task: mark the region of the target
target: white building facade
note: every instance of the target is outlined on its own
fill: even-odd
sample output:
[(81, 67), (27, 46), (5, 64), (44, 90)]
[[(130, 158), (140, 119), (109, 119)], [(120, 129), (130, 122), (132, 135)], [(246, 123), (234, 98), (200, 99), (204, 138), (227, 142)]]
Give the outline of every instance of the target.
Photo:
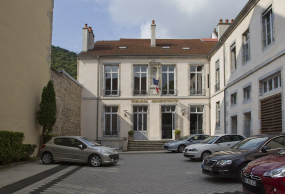
[(188, 135), (191, 133), (210, 133), (210, 126), (209, 101), (209, 85), (208, 81), (209, 69), (209, 65), (207, 55), (216, 43), (217, 39), (171, 40), (164, 40), (152, 38), (155, 40), (133, 39), (121, 39), (117, 41), (97, 41), (93, 47), (86, 52), (82, 52), (78, 57), (78, 81), (83, 85), (82, 100), (82, 115), (81, 119), (82, 131), (82, 135), (87, 136), (93, 139), (99, 139), (106, 142), (105, 144), (113, 147), (122, 147), (122, 139), (128, 136), (128, 131), (134, 130), (134, 140), (151, 140), (174, 139), (174, 130), (177, 129), (181, 130), (181, 135)]
[[(228, 26), (226, 31), (219, 37), (219, 42), (209, 54), (210, 63), (211, 89), (210, 99), (211, 103), (211, 133), (236, 133), (248, 136), (263, 133), (279, 133), (284, 131), (283, 123), (284, 119), (283, 110), (284, 112), (283, 87), (284, 82), (283, 78), (285, 61), (284, 51), (285, 53), (285, 40), (284, 36), (285, 28), (285, 5), (283, 0), (256, 0), (249, 1), (234, 21)], [(216, 84), (220, 84), (219, 88)]]

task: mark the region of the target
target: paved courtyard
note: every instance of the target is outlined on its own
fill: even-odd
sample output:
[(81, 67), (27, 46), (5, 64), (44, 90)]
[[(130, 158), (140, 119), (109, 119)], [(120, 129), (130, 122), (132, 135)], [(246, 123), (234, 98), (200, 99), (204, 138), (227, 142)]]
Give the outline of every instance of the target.
[(23, 194), (29, 193), (34, 194), (40, 193), (44, 194), (79, 193), (154, 193), (189, 193), (197, 194), (195, 193), (216, 194), (220, 193), (229, 194), (238, 194), (242, 193), (242, 186), (234, 180), (228, 179), (220, 179), (206, 176), (201, 173), (201, 161), (192, 161), (186, 158), (182, 154), (176, 153), (149, 153), (137, 154), (121, 153), (119, 162), (114, 165), (109, 165), (95, 168), (84, 164), (56, 163), (51, 165), (43, 165), (40, 160), (27, 164), (20, 165), (0, 170), (0, 194), (12, 193)]

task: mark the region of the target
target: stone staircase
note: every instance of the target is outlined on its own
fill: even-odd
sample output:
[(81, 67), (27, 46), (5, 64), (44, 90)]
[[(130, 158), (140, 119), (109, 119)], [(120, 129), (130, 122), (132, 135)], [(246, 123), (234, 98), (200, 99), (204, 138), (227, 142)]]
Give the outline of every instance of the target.
[(164, 144), (173, 140), (164, 140), (152, 141), (140, 140), (137, 140), (133, 141), (128, 141), (128, 146), (127, 150), (130, 151), (155, 151), (164, 150)]

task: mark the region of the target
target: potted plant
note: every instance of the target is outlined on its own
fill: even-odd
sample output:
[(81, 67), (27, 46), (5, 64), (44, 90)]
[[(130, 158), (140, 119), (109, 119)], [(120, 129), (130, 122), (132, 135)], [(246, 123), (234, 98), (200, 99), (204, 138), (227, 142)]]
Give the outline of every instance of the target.
[(132, 131), (128, 131), (128, 139), (129, 141), (133, 141), (134, 139), (134, 131), (130, 130)]
[(180, 137), (180, 133), (182, 132), (178, 129), (177, 128), (174, 132), (175, 136), (175, 140), (179, 139)]

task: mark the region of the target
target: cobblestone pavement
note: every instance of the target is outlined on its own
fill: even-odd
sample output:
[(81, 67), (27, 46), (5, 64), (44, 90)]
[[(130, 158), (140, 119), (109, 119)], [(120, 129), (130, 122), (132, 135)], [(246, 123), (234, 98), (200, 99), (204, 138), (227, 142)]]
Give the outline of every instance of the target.
[[(182, 154), (176, 153), (145, 153), (143, 154), (120, 154), (120, 159), (118, 163), (113, 165), (107, 165), (100, 167), (93, 167), (83, 164), (57, 163), (49, 169), (18, 181), (7, 185), (3, 185), (0, 189), (1, 194), (11, 193), (22, 194), (30, 193), (35, 194), (39, 193), (44, 194), (94, 193), (98, 194), (105, 193), (133, 193), (164, 194), (168, 193), (213, 194), (239, 194), (243, 193), (241, 184), (232, 179), (223, 179), (206, 176), (201, 173), (201, 161), (192, 161), (186, 158)], [(44, 165), (39, 162), (33, 164), (37, 169)], [(16, 176), (15, 171), (9, 176)], [(0, 174), (0, 183), (2, 178)], [(9, 172), (8, 168), (5, 173)]]

